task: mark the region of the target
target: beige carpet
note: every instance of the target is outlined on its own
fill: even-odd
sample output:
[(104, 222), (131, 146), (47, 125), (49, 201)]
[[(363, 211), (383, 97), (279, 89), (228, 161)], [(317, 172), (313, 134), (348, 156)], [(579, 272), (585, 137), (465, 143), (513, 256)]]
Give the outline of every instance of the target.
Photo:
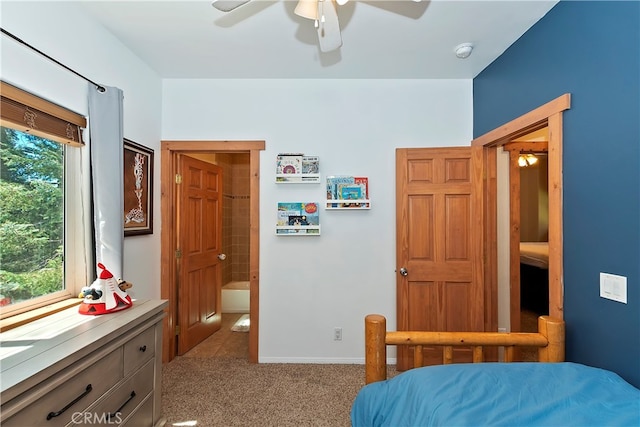
[[(349, 412), (354, 398), (364, 383), (364, 369), (361, 365), (251, 364), (243, 360), (227, 358), (196, 358), (182, 357), (173, 360), (163, 368), (163, 392), (162, 397), (163, 415), (167, 420), (167, 426), (179, 425), (216, 426), (290, 426), (294, 427), (311, 426), (350, 426)], [(179, 424), (195, 420), (198, 424)]]
[[(349, 414), (353, 400), (364, 383), (364, 365), (272, 364), (251, 364), (247, 362), (248, 334), (232, 332), (230, 327), (243, 315), (239, 314), (222, 314), (222, 329), (184, 355), (163, 365), (162, 392), (162, 414), (167, 420), (166, 426), (229, 427), (235, 426), (330, 427), (350, 426)], [(389, 377), (396, 375), (394, 367), (389, 367)]]

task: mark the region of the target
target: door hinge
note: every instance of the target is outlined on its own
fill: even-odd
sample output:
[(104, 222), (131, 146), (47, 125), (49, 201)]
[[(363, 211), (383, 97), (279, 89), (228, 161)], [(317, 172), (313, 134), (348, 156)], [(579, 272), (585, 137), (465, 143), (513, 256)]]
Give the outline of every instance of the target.
[(176, 249), (175, 253), (175, 257), (179, 259), (180, 257), (181, 259), (182, 253), (180, 249)]
[(175, 327), (175, 334), (176, 336), (180, 334), (180, 327), (181, 326), (177, 325)]
[(175, 183), (177, 184), (181, 184), (182, 182), (182, 178), (181, 174), (176, 174), (175, 177)]

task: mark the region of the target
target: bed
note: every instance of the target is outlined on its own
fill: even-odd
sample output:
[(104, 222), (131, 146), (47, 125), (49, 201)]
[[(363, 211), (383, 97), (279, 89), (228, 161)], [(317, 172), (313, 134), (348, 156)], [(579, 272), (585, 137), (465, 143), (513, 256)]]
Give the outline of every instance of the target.
[[(640, 391), (610, 371), (564, 361), (564, 322), (545, 316), (539, 318), (539, 331), (535, 333), (431, 332), (386, 331), (386, 319), (379, 315), (368, 315), (365, 320), (365, 386), (358, 392), (351, 409), (352, 426), (495, 426), (640, 426)], [(410, 345), (419, 350), (426, 345), (442, 346), (443, 365), (421, 367), (421, 351), (414, 351), (414, 368), (387, 380), (386, 345)], [(513, 362), (514, 347), (531, 346), (538, 348), (539, 362)], [(452, 348), (459, 346), (472, 347), (473, 363), (451, 363)], [(498, 362), (483, 363), (486, 347), (504, 347), (504, 359)]]
[(537, 314), (544, 314), (548, 313), (549, 307), (549, 278), (548, 274), (549, 262), (549, 255), (548, 242), (520, 242), (520, 278), (521, 300), (521, 307)]
[(549, 260), (549, 255), (548, 242), (520, 242), (520, 263), (526, 265), (546, 270), (548, 270)]

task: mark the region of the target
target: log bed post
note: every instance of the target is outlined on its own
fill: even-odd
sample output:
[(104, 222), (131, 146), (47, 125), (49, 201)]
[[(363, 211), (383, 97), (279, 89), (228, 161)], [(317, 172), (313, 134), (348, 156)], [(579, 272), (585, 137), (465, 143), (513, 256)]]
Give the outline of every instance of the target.
[(453, 346), (472, 346), (474, 362), (482, 362), (483, 356), (482, 346), (500, 346), (505, 348), (505, 362), (514, 362), (514, 350), (516, 346), (529, 346), (538, 347), (538, 362), (563, 362), (565, 358), (565, 324), (563, 320), (547, 316), (540, 316), (538, 322), (538, 333), (463, 332), (401, 331), (387, 332), (386, 327), (386, 318), (378, 314), (370, 314), (365, 317), (365, 378), (366, 384), (387, 379), (387, 345), (411, 345), (415, 347), (414, 359), (417, 367), (422, 366), (422, 345), (429, 345), (443, 346), (443, 364), (453, 363)]
[(565, 324), (563, 320), (547, 316), (540, 316), (538, 320), (538, 330), (548, 341), (548, 346), (538, 348), (538, 360), (541, 362), (563, 362), (565, 359)]
[(376, 314), (370, 314), (365, 317), (365, 380), (366, 384), (379, 381), (385, 380), (387, 376), (386, 361), (386, 319), (384, 316)]

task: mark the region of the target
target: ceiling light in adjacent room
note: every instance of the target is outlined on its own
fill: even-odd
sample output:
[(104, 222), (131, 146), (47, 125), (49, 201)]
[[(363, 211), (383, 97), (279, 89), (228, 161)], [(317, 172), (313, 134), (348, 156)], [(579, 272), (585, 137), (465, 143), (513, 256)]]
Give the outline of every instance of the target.
[(531, 166), (538, 162), (538, 158), (533, 154), (526, 154), (524, 155), (520, 155), (518, 159), (518, 165), (521, 167), (526, 167)]

